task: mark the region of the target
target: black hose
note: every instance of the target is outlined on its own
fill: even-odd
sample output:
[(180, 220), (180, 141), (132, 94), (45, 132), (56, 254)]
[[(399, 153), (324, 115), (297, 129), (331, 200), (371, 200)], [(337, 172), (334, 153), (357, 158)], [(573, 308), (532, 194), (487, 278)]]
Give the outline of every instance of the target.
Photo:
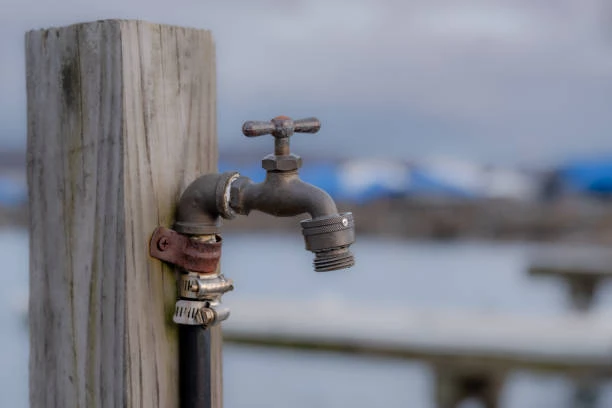
[(180, 408), (212, 408), (211, 379), (211, 342), (210, 331), (205, 329), (201, 326), (179, 325), (179, 356)]

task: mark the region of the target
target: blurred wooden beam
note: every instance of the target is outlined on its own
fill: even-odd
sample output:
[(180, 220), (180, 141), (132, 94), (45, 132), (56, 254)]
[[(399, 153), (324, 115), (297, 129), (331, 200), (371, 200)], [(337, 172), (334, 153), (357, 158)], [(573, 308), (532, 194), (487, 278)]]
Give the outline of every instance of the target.
[(533, 276), (539, 276), (552, 277), (561, 279), (567, 284), (570, 304), (573, 309), (579, 311), (588, 311), (592, 305), (599, 285), (606, 279), (612, 277), (612, 255), (607, 248), (591, 246), (570, 246), (566, 244), (545, 248), (541, 248), (531, 254), (529, 262), (528, 273)]
[(559, 372), (574, 376), (580, 376), (594, 373), (606, 377), (612, 376), (612, 316), (605, 314), (554, 316), (515, 316), (489, 312), (447, 311), (381, 307), (371, 301), (361, 304), (337, 302), (324, 303), (253, 298), (255, 299), (232, 300), (232, 318), (223, 324), (226, 341), (247, 344), (353, 353), (420, 360), (439, 366), (452, 366), (475, 372), (516, 369), (525, 369), (543, 372)]

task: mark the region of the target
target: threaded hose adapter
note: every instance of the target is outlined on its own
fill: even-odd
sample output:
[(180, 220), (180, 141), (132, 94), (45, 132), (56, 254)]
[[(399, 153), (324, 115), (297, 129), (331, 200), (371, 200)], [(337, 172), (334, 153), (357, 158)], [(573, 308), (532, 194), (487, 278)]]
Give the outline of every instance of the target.
[(316, 272), (330, 271), (347, 268), (353, 266), (355, 262), (353, 254), (349, 251), (349, 246), (355, 241), (354, 220), (351, 212), (305, 220), (301, 221), (302, 231), (304, 238), (306, 249), (315, 253), (314, 266)]

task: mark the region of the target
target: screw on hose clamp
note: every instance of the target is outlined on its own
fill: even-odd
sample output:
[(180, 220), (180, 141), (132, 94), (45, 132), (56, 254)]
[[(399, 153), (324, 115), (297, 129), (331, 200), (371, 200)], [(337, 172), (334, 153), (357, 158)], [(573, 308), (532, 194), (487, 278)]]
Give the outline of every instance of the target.
[(219, 274), (211, 275), (204, 275), (189, 271), (186, 273), (182, 273), (179, 278), (179, 299), (176, 303), (173, 321), (178, 324), (191, 325), (202, 325), (206, 327), (215, 325), (227, 319), (230, 314), (230, 310), (221, 303), (221, 298), (224, 293), (233, 290), (233, 281)]
[(227, 319), (230, 314), (230, 310), (218, 301), (204, 301), (182, 300), (177, 300), (175, 308), (175, 312), (173, 317), (173, 321), (178, 324), (187, 325), (200, 325), (205, 327), (209, 327), (217, 324)]
[(215, 325), (227, 319), (230, 314), (230, 310), (221, 303), (221, 298), (224, 293), (233, 290), (233, 281), (219, 274), (213, 275), (203, 275), (193, 272), (182, 273), (179, 279), (179, 294), (180, 298), (176, 304), (173, 320), (176, 324), (193, 325), (202, 325), (206, 327)]
[(181, 274), (179, 278), (179, 296), (183, 299), (208, 300), (212, 300), (216, 299), (225, 293), (232, 290), (234, 288), (232, 279), (226, 279), (222, 274), (216, 275), (208, 276), (190, 272), (189, 273)]

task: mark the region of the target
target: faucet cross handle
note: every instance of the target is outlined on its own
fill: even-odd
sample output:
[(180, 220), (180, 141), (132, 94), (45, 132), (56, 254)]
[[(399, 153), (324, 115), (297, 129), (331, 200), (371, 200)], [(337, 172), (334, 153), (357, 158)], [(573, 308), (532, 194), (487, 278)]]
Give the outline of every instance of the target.
[(278, 116), (268, 122), (258, 121), (248, 121), (243, 124), (242, 130), (244, 135), (248, 137), (253, 137), (271, 134), (275, 139), (275, 156), (285, 156), (290, 155), (289, 139), (295, 132), (302, 133), (316, 133), (321, 127), (320, 121), (314, 117), (297, 120), (293, 120), (286, 116)]
[(267, 122), (261, 121), (249, 121), (245, 122), (242, 128), (243, 134), (248, 137), (255, 137), (270, 134), (276, 138), (287, 138), (293, 135), (294, 132), (301, 133), (316, 133), (321, 127), (320, 121), (314, 117), (296, 120), (295, 121), (286, 116), (278, 116)]

